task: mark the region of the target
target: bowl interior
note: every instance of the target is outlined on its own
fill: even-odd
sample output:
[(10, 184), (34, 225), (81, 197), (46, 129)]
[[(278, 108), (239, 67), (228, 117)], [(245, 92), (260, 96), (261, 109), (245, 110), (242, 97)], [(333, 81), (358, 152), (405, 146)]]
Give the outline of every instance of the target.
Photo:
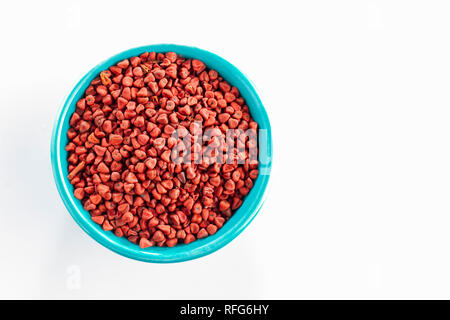
[[(271, 129), (267, 114), (252, 84), (238, 69), (228, 62), (215, 54), (194, 47), (166, 44), (145, 46), (128, 50), (118, 54), (99, 64), (86, 74), (76, 85), (65, 100), (59, 111), (53, 130), (51, 150), (51, 157), (54, 175), (58, 190), (65, 205), (74, 219), (84, 231), (101, 244), (115, 252), (127, 257), (148, 262), (177, 262), (197, 258), (213, 252), (224, 246), (237, 236), (248, 225), (258, 212), (262, 204), (270, 173), (272, 153)], [(67, 177), (67, 152), (65, 148), (68, 141), (66, 133), (69, 128), (69, 120), (76, 107), (76, 103), (83, 95), (92, 80), (102, 71), (124, 59), (139, 55), (145, 52), (170, 52), (170, 50), (188, 58), (196, 58), (202, 60), (208, 67), (216, 70), (227, 81), (232, 85), (237, 87), (249, 107), (252, 116), (262, 129), (259, 134), (259, 148), (260, 174), (248, 196), (244, 200), (243, 204), (216, 234), (195, 241), (189, 244), (179, 244), (172, 248), (164, 247), (151, 247), (143, 249), (124, 238), (119, 238), (111, 231), (106, 232), (97, 224), (91, 220), (90, 215), (83, 207), (80, 201), (73, 196), (73, 187)]]

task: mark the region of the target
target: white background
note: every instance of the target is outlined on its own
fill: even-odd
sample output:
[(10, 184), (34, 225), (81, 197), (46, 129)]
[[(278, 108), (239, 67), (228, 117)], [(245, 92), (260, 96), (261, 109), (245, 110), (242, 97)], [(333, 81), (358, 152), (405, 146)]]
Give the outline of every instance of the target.
[[(326, 298), (450, 298), (450, 89), (449, 2), (441, 1), (173, 1), (2, 1), (0, 12), (0, 298), (143, 298), (148, 299), (195, 298), (288, 298), (305, 299)], [(274, 140), (274, 162), (268, 198), (259, 215), (241, 235), (224, 248), (207, 257), (184, 263), (164, 265), (149, 264), (126, 259), (100, 246), (78, 227), (62, 204), (53, 181), (50, 162), (50, 139), (53, 122), (60, 103), (78, 79), (97, 63), (122, 50), (151, 43), (174, 43), (198, 46), (221, 55), (246, 73), (258, 88), (271, 120)]]

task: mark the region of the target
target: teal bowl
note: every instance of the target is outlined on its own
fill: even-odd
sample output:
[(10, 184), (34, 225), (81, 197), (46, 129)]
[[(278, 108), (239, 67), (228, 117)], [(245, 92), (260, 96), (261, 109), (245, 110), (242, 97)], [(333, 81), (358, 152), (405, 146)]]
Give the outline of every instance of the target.
[[(63, 103), (58, 112), (54, 125), (51, 143), (51, 159), (54, 177), (58, 191), (66, 207), (73, 218), (84, 231), (95, 240), (107, 248), (123, 256), (145, 262), (162, 263), (180, 262), (198, 258), (211, 253), (223, 247), (240, 234), (249, 224), (259, 211), (263, 203), (270, 175), (272, 162), (272, 150), (271, 129), (267, 113), (252, 83), (245, 75), (229, 62), (215, 54), (198, 48), (186, 46), (169, 44), (158, 44), (135, 48), (119, 53), (99, 64), (87, 73), (75, 86)], [(151, 247), (143, 249), (124, 238), (117, 237), (112, 231), (105, 232), (100, 226), (91, 220), (90, 215), (83, 207), (81, 202), (73, 196), (73, 187), (67, 177), (68, 173), (67, 153), (65, 147), (68, 141), (66, 133), (69, 128), (69, 120), (76, 107), (76, 103), (83, 95), (92, 80), (102, 71), (124, 59), (139, 55), (145, 52), (175, 52), (187, 58), (195, 58), (203, 61), (209, 68), (217, 70), (222, 77), (232, 85), (237, 87), (248, 105), (252, 116), (259, 125), (259, 150), (260, 174), (248, 196), (244, 200), (243, 204), (216, 234), (195, 241), (189, 244), (180, 244), (170, 248), (166, 247)]]

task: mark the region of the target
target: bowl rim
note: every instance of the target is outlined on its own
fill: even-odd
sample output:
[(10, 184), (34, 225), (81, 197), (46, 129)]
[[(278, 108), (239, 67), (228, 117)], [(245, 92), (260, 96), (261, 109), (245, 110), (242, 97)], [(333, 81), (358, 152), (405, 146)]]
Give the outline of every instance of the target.
[[(272, 164), (272, 138), (270, 122), (266, 111), (254, 85), (238, 68), (223, 58), (209, 51), (195, 47), (175, 44), (152, 44), (132, 48), (122, 51), (99, 63), (83, 76), (76, 84), (65, 98), (59, 108), (54, 122), (51, 140), (51, 161), (54, 179), (60, 196), (67, 210), (79, 226), (92, 238), (103, 246), (118, 254), (133, 259), (145, 262), (164, 263), (182, 262), (199, 258), (215, 252), (229, 243), (239, 235), (250, 223), (256, 216), (267, 196), (267, 188), (270, 176)], [(80, 206), (81, 202), (74, 197), (71, 190), (72, 186), (67, 178), (67, 168), (64, 168), (62, 156), (65, 151), (61, 144), (63, 126), (73, 112), (70, 107), (74, 105), (91, 81), (99, 72), (124, 59), (139, 55), (144, 52), (167, 52), (172, 51), (189, 58), (195, 58), (195, 56), (185, 52), (195, 52), (207, 57), (231, 72), (236, 76), (240, 83), (236, 87), (247, 95), (245, 99), (249, 106), (249, 97), (258, 109), (257, 113), (263, 118), (266, 131), (266, 162), (263, 175), (260, 174), (250, 193), (254, 199), (250, 204), (248, 200), (249, 194), (243, 204), (216, 234), (195, 241), (189, 244), (179, 244), (172, 248), (162, 247), (151, 247), (143, 249), (125, 239), (127, 243), (110, 231), (106, 232), (91, 220), (89, 213)], [(251, 212), (242, 213), (230, 226), (230, 222), (245, 205)], [(206, 59), (197, 56), (202, 61)], [(234, 84), (224, 77), (229, 83)], [(216, 66), (212, 67), (217, 70)]]

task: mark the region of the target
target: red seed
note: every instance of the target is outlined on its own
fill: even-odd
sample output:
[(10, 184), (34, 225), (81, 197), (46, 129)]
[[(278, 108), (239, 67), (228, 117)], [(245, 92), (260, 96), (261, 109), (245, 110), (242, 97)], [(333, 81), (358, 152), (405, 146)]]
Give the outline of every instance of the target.
[(179, 218), (179, 219), (182, 224), (185, 224), (186, 220), (187, 222), (187, 217), (185, 213), (182, 211), (177, 211), (176, 215), (177, 214)]
[(195, 240), (195, 236), (191, 234), (187, 234), (185, 239), (184, 242), (186, 244), (188, 244), (194, 241)]
[(165, 76), (165, 71), (162, 69), (158, 69), (154, 71), (154, 75), (156, 79), (160, 80), (161, 79)]
[(226, 113), (222, 113), (220, 114), (219, 114), (218, 118), (219, 122), (223, 123), (227, 122), (230, 117), (230, 114)]
[(140, 145), (146, 145), (148, 143), (149, 139), (150, 139), (148, 135), (145, 134), (141, 134), (137, 136), (137, 141), (138, 141)]
[(83, 188), (76, 188), (74, 191), (74, 195), (77, 199), (82, 200), (84, 197), (85, 193)]
[(208, 232), (203, 228), (197, 233), (197, 238), (199, 239), (204, 238), (208, 236)]
[(123, 233), (122, 229), (118, 228), (116, 230), (115, 228), (114, 234), (119, 237), (123, 237), (124, 233)]
[(133, 184), (138, 182), (138, 180), (135, 174), (131, 172), (129, 172), (125, 180), (126, 181), (129, 183), (133, 183)]
[(213, 224), (209, 224), (206, 229), (208, 233), (208, 234), (212, 235), (216, 233), (217, 231), (217, 226)]
[(171, 180), (165, 180), (160, 183), (167, 189), (172, 189), (173, 187), (173, 181)]
[(98, 205), (101, 201), (102, 200), (100, 195), (98, 194), (93, 194), (95, 195), (91, 195), (89, 198), (91, 202), (92, 203), (96, 205)]
[(139, 242), (139, 246), (142, 248), (145, 248), (153, 246), (154, 244), (153, 242), (145, 238), (141, 238)]
[(153, 216), (153, 215), (148, 209), (144, 209), (142, 213), (142, 219), (145, 220), (150, 220)]
[(192, 213), (195, 214), (200, 214), (202, 211), (202, 207), (201, 203), (198, 202), (194, 204), (192, 209)]
[(237, 128), (239, 124), (239, 120), (232, 118), (231, 117), (228, 121), (228, 126), (232, 129), (233, 129)]
[(165, 238), (163, 233), (159, 230), (157, 231), (153, 234), (153, 235), (152, 239), (156, 242), (160, 242), (164, 240)]
[(169, 193), (169, 197), (174, 200), (178, 198), (180, 193), (179, 189), (172, 189), (174, 190), (170, 190)]
[(101, 196), (105, 196), (110, 190), (108, 186), (103, 184), (98, 184), (97, 187), (97, 191)]
[(194, 59), (193, 61), (192, 59), (192, 66), (195, 72), (196, 71), (198, 73), (202, 72), (206, 67), (204, 63), (202, 61)]
[(100, 225), (102, 225), (105, 220), (105, 216), (92, 216), (91, 219), (96, 223)]
[(94, 104), (95, 102), (95, 97), (91, 95), (87, 95), (89, 96), (86, 96), (85, 100), (87, 105), (90, 106)]
[(148, 227), (151, 228), (152, 228), (158, 225), (159, 223), (159, 219), (155, 217), (153, 218), (151, 218), (148, 224)]
[(129, 65), (130, 64), (128, 59), (126, 59), (122, 61), (117, 64), (117, 66), (123, 69), (126, 69)]
[(157, 161), (155, 158), (148, 158), (145, 162), (146, 167), (150, 169), (154, 169), (156, 167)]
[(160, 114), (157, 119), (156, 121), (161, 124), (165, 124), (164, 125), (168, 124), (168, 119), (167, 114)]
[(221, 201), (220, 201), (219, 205), (219, 209), (220, 211), (224, 211), (230, 208), (230, 205), (228, 201), (223, 200)]
[(159, 183), (156, 185), (157, 189), (157, 190), (159, 194), (163, 194), (167, 193), (167, 189), (161, 184)]
[(131, 87), (133, 84), (133, 79), (131, 77), (127, 76), (122, 79), (122, 84), (127, 87)]
[(131, 212), (127, 212), (125, 213), (124, 213), (121, 219), (123, 222), (128, 223), (132, 222), (134, 218), (133, 214)]
[(103, 157), (103, 156), (105, 153), (107, 149), (104, 147), (97, 145), (95, 146), (94, 147), (94, 151), (98, 156)]
[(90, 126), (90, 124), (86, 121), (82, 120), (80, 123), (80, 129), (79, 129), (81, 133), (87, 132), (89, 130)]
[(109, 231), (113, 230), (113, 227), (108, 220), (105, 220), (102, 226), (104, 231)]
[(120, 145), (123, 141), (123, 137), (119, 135), (113, 134), (111, 134), (109, 138), (111, 144), (114, 145)]
[(185, 200), (183, 204), (186, 209), (191, 210), (194, 204), (194, 200), (191, 198), (189, 198)]
[(233, 180), (230, 179), (226, 181), (224, 187), (226, 188), (224, 189), (230, 190), (234, 190), (235, 188), (235, 184)]
[(137, 127), (143, 127), (145, 124), (145, 120), (143, 116), (138, 116), (135, 120), (134, 125)]
[(166, 70), (166, 74), (167, 76), (172, 78), (175, 79), (177, 78), (177, 70), (176, 66), (169, 66)]
[(129, 209), (129, 205), (128, 203), (124, 203), (120, 205), (117, 208), (118, 212), (120, 213), (124, 213), (128, 211)]
[(107, 89), (104, 85), (101, 85), (96, 88), (96, 91), (99, 95), (104, 97), (105, 96), (108, 94), (108, 90)]
[(257, 178), (259, 173), (258, 170), (253, 170), (249, 172), (249, 177), (253, 179), (256, 179)]
[(222, 217), (216, 217), (214, 220), (215, 225), (220, 228), (222, 227), (225, 221), (226, 220)]
[(166, 142), (165, 138), (159, 137), (161, 138), (158, 138), (153, 141), (153, 145), (158, 149), (160, 150), (164, 148)]
[(186, 237), (186, 232), (183, 230), (178, 230), (176, 234), (176, 237), (179, 239), (185, 239)]
[(104, 162), (101, 162), (98, 166), (97, 168), (98, 172), (107, 174), (108, 173), (111, 171), (109, 169)]
[(92, 143), (94, 144), (98, 144), (100, 142), (95, 135), (95, 133), (91, 133), (88, 137), (87, 141)]
[(190, 224), (190, 229), (191, 233), (196, 234), (199, 232), (199, 228), (200, 229), (198, 224), (194, 222)]
[(168, 225), (158, 225), (157, 228), (161, 230), (164, 234), (169, 235), (170, 233), (170, 226)]
[(234, 94), (226, 92), (224, 96), (224, 97), (226, 101), (227, 102), (229, 103), (234, 101), (237, 98), (234, 95)]
[(169, 247), (172, 247), (176, 245), (178, 241), (178, 239), (177, 238), (173, 238), (173, 239), (168, 240), (164, 243)]
[(170, 162), (171, 151), (170, 153), (170, 151), (166, 151), (161, 154), (161, 159), (165, 161), (166, 162)]

